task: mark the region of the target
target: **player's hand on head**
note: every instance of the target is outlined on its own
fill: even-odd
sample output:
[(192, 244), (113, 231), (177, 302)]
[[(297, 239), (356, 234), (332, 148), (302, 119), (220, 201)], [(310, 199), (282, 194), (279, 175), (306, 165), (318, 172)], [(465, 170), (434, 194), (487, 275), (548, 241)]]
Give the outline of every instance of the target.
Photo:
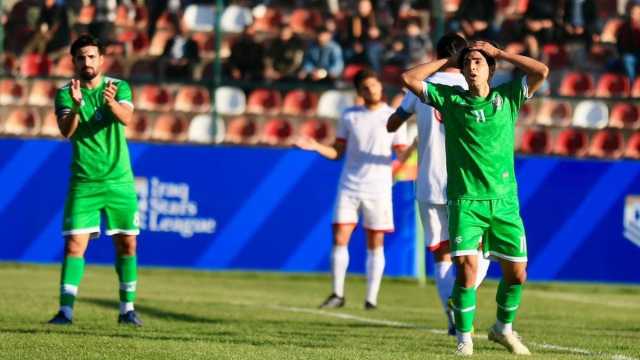
[(79, 106), (82, 102), (83, 97), (82, 96), (80, 81), (81, 80), (75, 79), (71, 79), (71, 86), (70, 88), (72, 100), (73, 100), (75, 104)]
[(300, 136), (294, 140), (294, 145), (297, 147), (304, 150), (314, 150), (316, 149), (316, 145), (318, 144), (316, 140), (310, 137), (304, 136)]
[(105, 86), (104, 95), (104, 102), (110, 105), (114, 103), (112, 102), (115, 102), (115, 96), (117, 91), (117, 87), (112, 81), (108, 81), (106, 88)]
[(488, 55), (494, 58), (497, 58), (500, 54), (500, 49), (497, 48), (490, 43), (485, 41), (475, 41), (470, 45), (470, 50), (477, 50), (485, 52)]

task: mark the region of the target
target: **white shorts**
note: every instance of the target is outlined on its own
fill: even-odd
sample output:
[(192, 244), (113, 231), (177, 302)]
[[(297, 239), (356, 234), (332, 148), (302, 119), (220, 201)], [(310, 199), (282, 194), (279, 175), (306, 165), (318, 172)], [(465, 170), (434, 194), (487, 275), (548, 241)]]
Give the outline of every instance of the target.
[(336, 200), (333, 220), (333, 224), (357, 224), (360, 212), (362, 215), (364, 228), (368, 230), (390, 232), (394, 232), (393, 211), (393, 207), (391, 195), (374, 199), (363, 199), (359, 197), (339, 191)]
[(425, 244), (429, 251), (434, 252), (449, 241), (448, 221), (448, 212), (446, 204), (434, 204), (418, 201), (420, 217), (423, 227), (424, 232)]

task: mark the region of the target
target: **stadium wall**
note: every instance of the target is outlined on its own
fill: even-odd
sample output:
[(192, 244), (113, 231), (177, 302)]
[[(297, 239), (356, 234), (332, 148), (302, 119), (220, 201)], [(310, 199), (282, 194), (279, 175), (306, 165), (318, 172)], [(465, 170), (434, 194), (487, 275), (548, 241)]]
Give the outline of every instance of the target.
[[(139, 260), (142, 265), (198, 268), (320, 272), (328, 271), (331, 242), (331, 215), (341, 163), (328, 161), (312, 153), (289, 149), (197, 146), (132, 143), (130, 147), (139, 197), (142, 233), (139, 242)], [(528, 236), (531, 280), (562, 280), (640, 282), (637, 262), (640, 257), (640, 183), (640, 162), (583, 160), (549, 157), (522, 157), (516, 161), (522, 212)], [(3, 139), (0, 143), (0, 224), (3, 231), (0, 260), (26, 262), (59, 262), (62, 255), (61, 223), (64, 201), (68, 183), (71, 148), (67, 141)], [(415, 241), (417, 227), (411, 182), (399, 182), (394, 187), (394, 210), (397, 231), (388, 237), (385, 247), (388, 275), (419, 276), (422, 252)], [(91, 263), (111, 263), (114, 257), (112, 243), (103, 237), (92, 242), (86, 258)], [(351, 244), (350, 272), (363, 273), (365, 260), (364, 234), (358, 229)], [(497, 275), (498, 267), (493, 265), (490, 275)]]

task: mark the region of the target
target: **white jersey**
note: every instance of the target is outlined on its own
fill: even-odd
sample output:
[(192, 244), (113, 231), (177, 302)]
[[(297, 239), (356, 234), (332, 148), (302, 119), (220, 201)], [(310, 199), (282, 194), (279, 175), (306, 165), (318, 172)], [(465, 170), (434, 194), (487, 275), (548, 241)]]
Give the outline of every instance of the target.
[(394, 110), (386, 104), (375, 110), (369, 110), (363, 106), (356, 106), (346, 109), (340, 118), (336, 134), (337, 141), (346, 141), (345, 160), (339, 182), (339, 191), (344, 192), (363, 199), (379, 198), (391, 195), (392, 181), (392, 147), (399, 146), (406, 146), (406, 126), (402, 126), (394, 133), (389, 133), (386, 129), (387, 120)]
[[(418, 158), (419, 164), (416, 182), (416, 200), (433, 204), (447, 204), (447, 198), (446, 193), (447, 177), (445, 143), (444, 126), (440, 113), (432, 107), (423, 103), (414, 93), (408, 92), (404, 97), (400, 107), (402, 111), (411, 114), (416, 114), (418, 131)], [(463, 75), (458, 73), (437, 72), (428, 79), (429, 82), (453, 86), (460, 86), (466, 90), (468, 87)]]

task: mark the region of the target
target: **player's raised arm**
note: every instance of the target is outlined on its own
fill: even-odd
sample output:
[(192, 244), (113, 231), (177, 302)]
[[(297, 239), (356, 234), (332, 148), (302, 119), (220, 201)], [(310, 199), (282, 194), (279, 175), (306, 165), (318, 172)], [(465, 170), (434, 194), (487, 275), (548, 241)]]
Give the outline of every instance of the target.
[(477, 41), (470, 46), (470, 50), (478, 50), (483, 51), (497, 60), (504, 60), (513, 64), (523, 71), (527, 76), (527, 82), (528, 92), (527, 97), (530, 97), (541, 87), (549, 72), (549, 68), (545, 64), (534, 59), (526, 56), (508, 53), (493, 46), (490, 43), (482, 41)]
[(72, 79), (69, 88), (69, 97), (65, 94), (59, 94), (56, 98), (56, 105), (61, 107), (56, 109), (56, 115), (58, 127), (62, 135), (66, 138), (70, 138), (78, 127), (79, 119), (78, 113), (83, 99), (80, 87), (80, 80), (76, 79)]
[(336, 140), (332, 146), (325, 145), (318, 142), (314, 139), (306, 136), (302, 136), (295, 140), (295, 146), (301, 149), (309, 151), (314, 151), (318, 153), (324, 157), (331, 160), (335, 160), (339, 159), (343, 156), (345, 148), (345, 142), (340, 140)]
[(402, 84), (422, 100), (424, 101), (424, 80), (449, 64), (455, 64), (453, 57), (449, 58), (439, 59), (431, 62), (418, 65), (405, 72), (401, 75)]
[(133, 117), (133, 108), (130, 102), (119, 102), (116, 97), (118, 90), (118, 85), (115, 85), (112, 81), (108, 81), (108, 83), (104, 91), (104, 98), (105, 102), (111, 111), (120, 122), (125, 126), (129, 125)]

